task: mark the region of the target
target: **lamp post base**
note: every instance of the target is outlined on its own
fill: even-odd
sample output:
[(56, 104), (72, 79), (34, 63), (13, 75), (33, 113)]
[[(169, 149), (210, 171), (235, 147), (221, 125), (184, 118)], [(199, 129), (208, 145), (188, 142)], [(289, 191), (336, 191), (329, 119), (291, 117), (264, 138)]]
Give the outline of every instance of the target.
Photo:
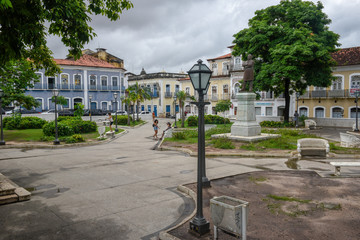
[(210, 180), (206, 177), (202, 177), (202, 186), (205, 188), (211, 187)]
[(115, 132), (118, 132), (119, 131), (118, 128), (115, 128)]
[(0, 141), (0, 145), (5, 145), (5, 141)]
[(359, 132), (359, 129), (354, 129), (354, 132)]
[(53, 141), (54, 146), (55, 145), (59, 145), (60, 143), (61, 142), (57, 139)]
[(190, 227), (189, 232), (194, 234), (198, 236), (201, 236), (206, 234), (210, 232), (210, 223), (207, 221), (206, 220), (202, 223), (197, 223), (197, 220), (196, 222), (194, 218), (191, 222), (190, 220)]

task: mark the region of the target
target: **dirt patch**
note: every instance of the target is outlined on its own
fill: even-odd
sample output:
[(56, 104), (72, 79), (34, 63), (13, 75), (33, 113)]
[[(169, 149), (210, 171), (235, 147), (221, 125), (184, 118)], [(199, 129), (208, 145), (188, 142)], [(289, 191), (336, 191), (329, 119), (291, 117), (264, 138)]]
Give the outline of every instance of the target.
[[(360, 183), (359, 178), (322, 178), (312, 171), (260, 171), (234, 176), (212, 181), (212, 188), (203, 189), (204, 215), (211, 225), (211, 231), (209, 235), (197, 238), (188, 233), (189, 226), (188, 222), (169, 233), (180, 239), (213, 239), (213, 227), (209, 211), (210, 199), (216, 196), (224, 195), (240, 199), (249, 202), (249, 206), (247, 234), (248, 239), (317, 239), (360, 239)], [(219, 230), (219, 239), (235, 239), (237, 238)], [(185, 185), (196, 192), (196, 183)]]
[[(233, 154), (234, 155), (265, 155), (270, 156), (275, 155), (289, 156), (292, 151), (288, 150), (270, 149), (260, 149), (257, 151), (250, 151), (242, 149), (240, 149), (241, 144), (242, 145), (246, 143), (238, 142), (233, 142), (236, 148), (232, 149), (222, 149), (216, 148), (209, 144), (206, 144), (205, 149), (206, 155), (216, 154), (219, 155), (224, 155), (224, 156)], [(190, 150), (194, 153), (197, 153), (197, 143), (191, 144), (187, 144), (175, 142), (171, 142), (165, 141), (167, 142), (163, 142), (161, 147), (165, 148), (168, 147), (173, 147), (181, 149), (186, 149)]]

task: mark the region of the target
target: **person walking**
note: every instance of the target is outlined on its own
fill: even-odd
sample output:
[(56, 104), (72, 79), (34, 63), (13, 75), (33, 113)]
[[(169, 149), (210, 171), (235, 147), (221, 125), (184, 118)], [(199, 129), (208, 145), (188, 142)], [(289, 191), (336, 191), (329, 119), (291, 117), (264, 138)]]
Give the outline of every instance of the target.
[(110, 131), (113, 132), (112, 127), (113, 123), (113, 119), (111, 114), (109, 111), (108, 116), (109, 123)]
[(158, 136), (157, 136), (159, 128), (160, 128), (158, 125), (158, 121), (159, 120), (155, 119), (153, 124), (154, 132), (155, 132), (153, 136), (153, 139), (158, 140)]

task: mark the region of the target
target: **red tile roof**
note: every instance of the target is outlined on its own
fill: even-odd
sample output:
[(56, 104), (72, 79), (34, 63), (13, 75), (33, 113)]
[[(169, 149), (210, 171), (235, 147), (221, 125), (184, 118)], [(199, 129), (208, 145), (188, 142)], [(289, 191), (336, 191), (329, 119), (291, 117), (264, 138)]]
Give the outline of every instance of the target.
[(336, 61), (338, 66), (355, 65), (356, 65), (360, 64), (360, 47), (353, 47), (351, 48), (346, 48), (340, 49), (336, 52), (332, 53), (332, 56), (335, 61)]
[(231, 58), (231, 53), (228, 53), (228, 54), (218, 57), (210, 59), (207, 59), (207, 61), (216, 60), (228, 58)]
[(91, 56), (86, 54), (83, 54), (79, 59), (75, 61), (72, 59), (54, 59), (54, 60), (58, 65), (62, 65), (81, 66), (95, 67), (108, 68), (118, 68), (107, 62)]

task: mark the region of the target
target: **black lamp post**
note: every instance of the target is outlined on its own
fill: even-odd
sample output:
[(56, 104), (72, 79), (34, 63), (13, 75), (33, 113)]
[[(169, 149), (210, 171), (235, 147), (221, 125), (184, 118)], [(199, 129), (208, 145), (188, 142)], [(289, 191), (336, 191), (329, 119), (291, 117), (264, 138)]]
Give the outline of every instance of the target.
[(355, 103), (356, 101), (356, 120), (354, 132), (359, 132), (358, 125), (358, 99), (360, 95), (360, 91), (358, 90), (357, 89), (354, 93), (356, 98)]
[(300, 96), (300, 92), (296, 92), (296, 113), (294, 114), (297, 114), (296, 119), (296, 128), (297, 128), (299, 127), (299, 123), (298, 125), (299, 121), (299, 116), (298, 105), (298, 101)]
[(175, 119), (175, 124), (174, 128), (177, 128), (177, 121), (176, 117), (177, 113), (176, 110), (176, 106), (177, 96), (175, 92), (174, 99), (174, 105)]
[(119, 131), (117, 125), (118, 124), (117, 117), (117, 92), (114, 92), (115, 107), (115, 119), (116, 123), (115, 132), (118, 132)]
[(4, 94), (4, 93), (2, 89), (0, 89), (0, 109), (1, 113), (0, 111), (1, 129), (1, 136), (0, 145), (5, 145), (3, 130), (3, 124), (2, 113), (3, 115), (2, 108), (2, 98)]
[(198, 92), (199, 96), (199, 102), (193, 102), (191, 103), (197, 105), (199, 111), (198, 116), (198, 160), (197, 183), (197, 210), (196, 215), (190, 223), (190, 230), (200, 235), (206, 234), (210, 231), (210, 227), (209, 222), (205, 219), (203, 215), (202, 192), (202, 187), (206, 185), (211, 185), (205, 174), (205, 140), (204, 117), (204, 106), (211, 103), (207, 102), (204, 102), (204, 94), (206, 94), (210, 82), (209, 82), (212, 72), (205, 64), (202, 64), (202, 60), (198, 60), (197, 64), (194, 65), (188, 72), (194, 89)]
[(52, 92), (55, 99), (55, 140), (53, 142), (54, 145), (59, 145), (60, 143), (59, 139), (58, 138), (58, 134), (57, 117), (57, 98), (59, 94), (59, 90), (55, 88)]
[(90, 121), (92, 121), (91, 110), (92, 96), (93, 95), (89, 95), (89, 111)]

